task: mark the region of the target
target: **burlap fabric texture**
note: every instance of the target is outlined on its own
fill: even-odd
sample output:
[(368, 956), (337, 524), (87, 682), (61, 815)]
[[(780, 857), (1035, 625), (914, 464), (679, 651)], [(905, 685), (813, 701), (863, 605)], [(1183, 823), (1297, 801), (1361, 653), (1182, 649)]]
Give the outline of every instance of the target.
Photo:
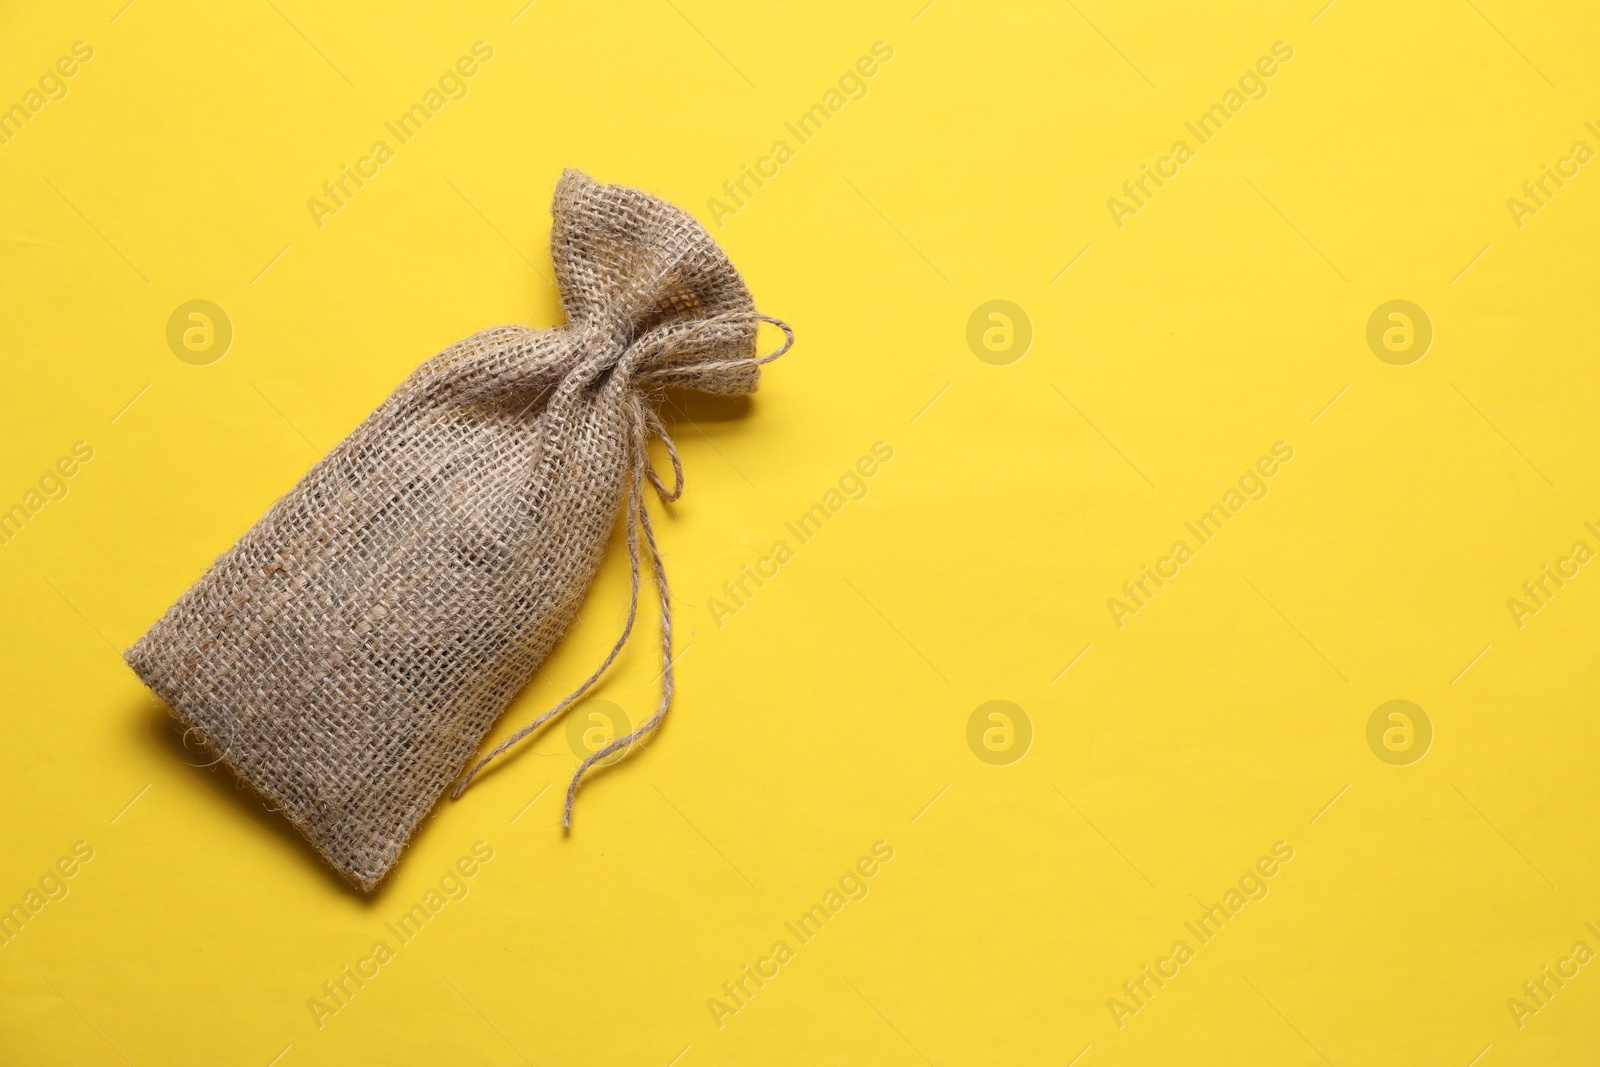
[[(667, 502), (682, 490), (682, 470), (655, 407), (665, 386), (736, 396), (756, 390), (761, 366), (793, 343), (789, 327), (758, 314), (739, 274), (706, 231), (687, 213), (654, 197), (568, 170), (555, 189), (551, 247), (566, 323), (546, 331), (512, 325), (482, 331), (427, 361), (233, 545), (125, 655), (132, 668), (215, 754), (296, 825), (334, 868), (369, 892), (379, 884), (446, 787), (460, 776), (491, 726), (569, 627), (599, 567), (614, 524), (624, 516), (632, 568), (630, 604), (622, 634), (602, 665), (579, 688), (479, 762), (457, 785), (456, 795), (487, 761), (580, 698), (620, 653), (637, 616), (643, 553), (658, 595), (662, 643), (659, 705), (639, 729), (599, 750), (579, 767), (568, 789), (563, 821), (570, 825), (573, 797), (588, 768), (651, 734), (662, 722), (673, 695), (670, 600), (644, 496), (646, 482)], [(756, 340), (761, 319), (780, 325), (789, 340), (773, 355), (758, 359)], [(671, 489), (650, 465), (646, 445), (659, 436), (674, 468)]]

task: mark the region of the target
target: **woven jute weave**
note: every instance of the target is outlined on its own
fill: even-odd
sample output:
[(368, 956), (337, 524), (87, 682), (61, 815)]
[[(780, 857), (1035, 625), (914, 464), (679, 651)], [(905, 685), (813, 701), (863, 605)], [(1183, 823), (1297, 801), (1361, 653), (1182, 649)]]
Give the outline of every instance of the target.
[[(660, 703), (638, 730), (600, 749), (579, 767), (568, 789), (565, 820), (585, 770), (653, 733), (673, 696), (670, 598), (643, 491), (647, 483), (667, 502), (682, 492), (682, 470), (656, 408), (669, 385), (729, 396), (755, 391), (763, 364), (793, 343), (788, 327), (757, 313), (745, 284), (720, 248), (690, 215), (658, 199), (568, 170), (555, 190), (551, 247), (566, 323), (546, 331), (510, 325), (482, 331), (428, 360), (209, 569), (125, 655), (134, 670), (223, 762), (294, 823), (334, 868), (369, 892), (377, 886), (452, 780), (461, 790), (482, 765), (583, 695), (621, 651), (637, 616), (643, 554), (657, 594), (662, 636)], [(591, 584), (618, 519), (625, 519), (632, 573), (630, 601), (622, 636), (588, 681), (461, 776), (488, 731), (570, 625)], [(780, 326), (789, 339), (777, 353), (758, 359), (755, 339), (762, 319)], [(650, 464), (646, 446), (659, 437), (674, 469), (670, 489)]]

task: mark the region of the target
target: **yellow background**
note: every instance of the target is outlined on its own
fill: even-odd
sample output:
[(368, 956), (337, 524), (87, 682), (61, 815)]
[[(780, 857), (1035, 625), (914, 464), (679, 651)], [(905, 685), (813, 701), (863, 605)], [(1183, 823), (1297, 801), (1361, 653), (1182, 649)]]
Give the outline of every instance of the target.
[[(1600, 923), (1594, 778), (1600, 579), (1592, 562), (1519, 630), (1505, 603), (1600, 521), (1595, 333), (1600, 174), (1592, 162), (1519, 229), (1505, 203), (1600, 120), (1593, 11), (1479, 0), (1265, 4), (745, 4), (690, 0), (334, 6), (294, 0), (13, 5), (0, 19), (0, 105), (15, 102), (79, 39), (95, 56), (0, 152), (5, 385), (0, 397), (0, 508), (18, 502), (77, 440), (95, 456), (0, 552), (5, 743), (0, 746), (0, 906), (13, 906), (80, 839), (96, 854), (0, 953), (0, 1059), (31, 1064), (679, 1063), (1580, 1064), (1600, 1054), (1600, 965), (1590, 963), (1519, 1029), (1506, 1002)], [(661, 528), (678, 609), (680, 697), (659, 740), (583, 790), (570, 837), (558, 830), (558, 797), (577, 760), (558, 726), (429, 822), (372, 900), (345, 888), (283, 822), (190, 747), (119, 656), (199, 573), (422, 360), (482, 326), (559, 320), (546, 247), (550, 190), (564, 166), (660, 194), (711, 223), (710, 200), (881, 39), (895, 57), (716, 234), (766, 310), (793, 323), (800, 339), (745, 412), (713, 406), (673, 418), (690, 488)], [(1280, 439), (1295, 459), (1120, 630), (1105, 604)], [(320, 230), (305, 204), (480, 39), (495, 57)], [(1295, 57), (1120, 230), (1105, 204), (1280, 39)], [(879, 840), (895, 858), (738, 1013), (716, 1025), (707, 1004)], [(716, 626), (707, 604), (880, 439), (895, 456), (745, 607)], [(1121, 1028), (1106, 1005), (1280, 839), (1295, 858)], [(495, 858), (335, 1015), (317, 1022), (308, 1004), (480, 839)], [(583, 677), (613, 638), (627, 589), (617, 542), (580, 624), (496, 730), (501, 737)], [(1397, 297), (1425, 308), (1436, 336), (1420, 362), (1389, 366), (1366, 346), (1367, 316)], [(223, 307), (236, 335), (221, 361), (194, 367), (167, 348), (168, 315), (193, 298)], [(967, 348), (967, 318), (991, 298), (1025, 308), (1035, 339), (1019, 362), (990, 366)], [(1436, 735), (1421, 761), (1394, 767), (1367, 747), (1367, 718), (1392, 698), (1423, 707)], [(968, 717), (995, 698), (1021, 706), (1034, 735), (1021, 761), (994, 767), (967, 747)], [(639, 721), (650, 705), (656, 659), (646, 630), (599, 693)]]

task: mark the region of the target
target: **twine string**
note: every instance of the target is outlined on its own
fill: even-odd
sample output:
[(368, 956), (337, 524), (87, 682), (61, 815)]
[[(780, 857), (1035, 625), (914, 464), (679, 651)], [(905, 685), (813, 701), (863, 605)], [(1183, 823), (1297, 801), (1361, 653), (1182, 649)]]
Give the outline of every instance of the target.
[[(622, 631), (603, 661), (584, 681), (551, 708), (515, 731), (486, 755), (476, 761), (451, 792), (452, 799), (459, 798), (486, 765), (498, 759), (528, 735), (574, 705), (605, 675), (629, 640), (637, 617), (642, 576), (640, 534), (648, 551), (651, 575), (659, 600), (660, 693), (655, 712), (637, 728), (599, 748), (581, 762), (568, 785), (563, 811), (562, 827), (570, 829), (576, 794), (590, 768), (651, 735), (660, 727), (670, 708), (675, 690), (672, 607), (664, 561), (644, 499), (644, 484), (650, 484), (664, 505), (679, 500), (684, 488), (684, 472), (676, 446), (657, 411), (638, 387), (630, 387), (627, 403), (630, 414), (629, 442), (631, 473), (626, 512), (630, 578), (629, 604)], [(707, 328), (737, 321), (766, 321), (781, 328), (786, 342), (773, 353), (755, 360), (724, 361), (695, 364), (695, 369), (723, 369), (770, 362), (787, 352), (795, 340), (789, 324), (757, 312), (741, 312), (707, 318), (663, 347), (635, 343), (617, 365), (634, 382), (633, 368), (647, 359), (658, 363)], [(673, 485), (670, 490), (649, 460), (648, 447), (652, 438), (662, 441), (673, 471)]]

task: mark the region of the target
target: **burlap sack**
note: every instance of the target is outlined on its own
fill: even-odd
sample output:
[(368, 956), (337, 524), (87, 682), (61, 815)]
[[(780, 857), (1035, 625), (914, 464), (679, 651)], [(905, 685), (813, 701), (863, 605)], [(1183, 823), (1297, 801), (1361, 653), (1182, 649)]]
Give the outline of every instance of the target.
[[(335, 869), (370, 892), (391, 868), (419, 823), (476, 751), (486, 733), (570, 624), (594, 577), (619, 514), (626, 513), (633, 589), (624, 632), (601, 667), (576, 691), (479, 763), (478, 767), (578, 698), (609, 667), (633, 628), (640, 585), (640, 533), (648, 549), (662, 620), (662, 699), (653, 717), (582, 764), (568, 789), (565, 820), (584, 771), (657, 728), (672, 698), (671, 621), (665, 577), (642, 496), (646, 480), (668, 501), (682, 490), (681, 468), (654, 408), (655, 396), (667, 385), (731, 395), (753, 392), (768, 358), (756, 358), (758, 315), (740, 275), (692, 216), (653, 197), (568, 170), (555, 190), (551, 247), (567, 323), (545, 331), (511, 325), (482, 331), (422, 364), (377, 410), (283, 497), (125, 654), (132, 668), (214, 752), (297, 826)], [(665, 441), (676, 481), (670, 492), (648, 464), (645, 447), (653, 436)]]

